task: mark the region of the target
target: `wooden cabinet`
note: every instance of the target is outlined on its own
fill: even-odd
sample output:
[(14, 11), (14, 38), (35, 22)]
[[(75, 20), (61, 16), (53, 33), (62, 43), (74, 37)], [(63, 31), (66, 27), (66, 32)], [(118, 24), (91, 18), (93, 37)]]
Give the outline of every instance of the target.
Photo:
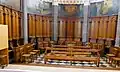
[(0, 66), (7, 65), (8, 65), (9, 61), (8, 56), (8, 26), (6, 25), (0, 25)]

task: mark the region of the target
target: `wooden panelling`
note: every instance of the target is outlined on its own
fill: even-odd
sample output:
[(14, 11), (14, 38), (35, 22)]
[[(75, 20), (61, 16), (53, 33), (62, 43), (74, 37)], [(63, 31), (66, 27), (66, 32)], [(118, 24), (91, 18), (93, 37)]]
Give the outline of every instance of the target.
[(102, 26), (103, 22), (103, 18), (100, 18), (99, 30), (99, 34), (98, 39), (102, 39), (102, 34), (103, 30), (102, 32), (103, 28), (103, 24)]
[(91, 33), (90, 36), (91, 34), (90, 38), (96, 38), (94, 36), (95, 26), (95, 22), (96, 21), (92, 20), (90, 33)]
[(39, 22), (40, 20), (39, 28), (39, 32), (41, 38), (42, 36), (43, 31), (42, 33), (43, 26), (42, 28), (43, 25), (42, 22), (42, 16), (39, 16)]
[(107, 34), (108, 24), (108, 17), (104, 17), (103, 20), (104, 18), (103, 25), (103, 31), (102, 34), (103, 32), (102, 36), (104, 40), (105, 39), (107, 38)]
[(19, 11), (14, 9), (11, 7), (6, 6), (2, 5), (0, 5), (0, 24), (7, 25), (8, 25), (8, 37), (10, 41), (14, 40), (18, 40), (22, 38), (21, 34), (22, 35), (23, 35), (22, 32), (22, 28), (21, 30), (22, 24), (22, 12)]
[(59, 37), (65, 37), (65, 21), (61, 19), (60, 21), (59, 28)]
[(46, 37), (50, 37), (50, 21), (49, 17), (46, 17), (47, 21), (46, 19)]
[(43, 37), (46, 37), (47, 33), (46, 35), (46, 26), (47, 28), (46, 24), (46, 20), (47, 22), (46, 17), (43, 17)]
[(10, 9), (6, 8), (5, 9), (5, 24), (8, 25), (8, 34), (9, 40), (12, 40), (12, 36), (11, 23), (11, 14)]
[(32, 36), (35, 37), (36, 35), (36, 26), (35, 15), (32, 15), (32, 22), (33, 26), (32, 24), (33, 31)]
[(13, 28), (12, 26), (13, 30), (12, 28), (13, 35), (13, 39), (17, 39), (17, 37), (16, 32), (17, 34), (16, 27), (16, 12), (14, 11), (12, 11), (12, 24)]
[(66, 27), (67, 25), (66, 29), (67, 27), (67, 37), (73, 37), (74, 28), (74, 24), (75, 22), (71, 20), (67, 20), (66, 25), (67, 23)]
[(51, 22), (51, 17), (47, 16), (44, 16), (32, 14), (28, 14), (28, 25), (29, 29), (28, 27), (29, 37), (34, 37), (32, 38), (39, 37), (45, 37), (50, 38), (52, 33), (51, 32), (51, 24), (50, 20)]
[(69, 40), (74, 40), (74, 38), (80, 39), (82, 36), (82, 27), (81, 20), (79, 18), (75, 19), (71, 18), (60, 18), (59, 20), (60, 22), (58, 26), (59, 31), (58, 29), (59, 33), (58, 31), (59, 35), (58, 33), (59, 36), (59, 41), (60, 39), (61, 38), (66, 38), (67, 42)]
[(40, 27), (39, 29), (40, 25), (39, 16), (36, 16), (36, 37), (40, 37), (39, 33), (40, 29)]
[(82, 26), (81, 21), (77, 20), (76, 22), (75, 20), (75, 28), (74, 32), (75, 38), (81, 38), (82, 34)]
[(0, 6), (0, 24), (4, 24), (4, 14), (3, 16), (4, 13), (3, 6)]
[(32, 31), (33, 33), (32, 28), (32, 16), (31, 15), (27, 16), (29, 17), (28, 22), (28, 24), (29, 28), (28, 26), (29, 32), (29, 37), (32, 37)]
[(19, 14), (20, 13), (16, 12), (16, 38), (17, 40), (20, 39), (20, 38), (19, 29), (20, 31), (19, 26)]
[(93, 39), (100, 39), (109, 40), (107, 39), (114, 40), (115, 38), (116, 28), (117, 22), (116, 24), (117, 20), (116, 22), (117, 18), (117, 16), (103, 16), (101, 17), (93, 17), (91, 18), (92, 22), (90, 26), (90, 38)]
[(113, 18), (112, 17), (112, 22), (111, 33), (111, 37), (109, 38), (115, 39), (116, 30), (117, 26), (116, 28), (117, 24), (117, 16), (112, 16)]

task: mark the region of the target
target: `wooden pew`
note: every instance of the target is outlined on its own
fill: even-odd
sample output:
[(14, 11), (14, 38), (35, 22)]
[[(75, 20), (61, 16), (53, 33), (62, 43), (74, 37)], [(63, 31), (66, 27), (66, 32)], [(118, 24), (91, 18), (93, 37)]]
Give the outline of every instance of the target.
[[(70, 62), (75, 61), (81, 61), (84, 62), (82, 61), (90, 62), (94, 62), (98, 67), (99, 65), (100, 59), (99, 54), (99, 50), (95, 49), (78, 49), (64, 48), (46, 48), (45, 57), (44, 56), (45, 65), (47, 61), (50, 60), (59, 60), (72, 61)], [(93, 52), (97, 53), (97, 56), (95, 57), (85, 57), (81, 56), (77, 57), (74, 55), (80, 55), (78, 53), (80, 52)], [(53, 52), (55, 51), (60, 51), (64, 52), (60, 54), (60, 53), (57, 55), (58, 52)], [(52, 51), (50, 52), (52, 53), (47, 53), (48, 50)], [(71, 64), (72, 66), (72, 63)]]

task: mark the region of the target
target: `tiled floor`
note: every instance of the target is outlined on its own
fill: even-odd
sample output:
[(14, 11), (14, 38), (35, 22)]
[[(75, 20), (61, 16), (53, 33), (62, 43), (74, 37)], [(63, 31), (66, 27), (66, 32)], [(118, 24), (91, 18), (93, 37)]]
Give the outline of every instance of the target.
[[(73, 62), (72, 65), (75, 66), (85, 66), (92, 67), (96, 67), (96, 65), (92, 62), (81, 62), (77, 61), (79, 62)], [(54, 61), (50, 60), (46, 63), (48, 64), (52, 64), (63, 65), (71, 65), (70, 62), (71, 61), (65, 61), (53, 60)], [(104, 67), (109, 68), (114, 68), (114, 66), (112, 66), (106, 62), (106, 58), (104, 57), (103, 56), (100, 60), (100, 64), (99, 67), (103, 67), (106, 68)], [(44, 60), (43, 56), (45, 55), (41, 55), (41, 56), (37, 58), (38, 59), (33, 61), (35, 62), (31, 63), (29, 64), (40, 64), (38, 63), (42, 64), (40, 63), (44, 64)], [(118, 66), (117, 68), (119, 68)]]
[[(55, 67), (51, 66), (53, 67), (49, 66), (51, 67), (47, 66), (36, 66), (22, 65), (16, 65), (10, 64), (6, 67), (4, 68), (6, 69), (0, 70), (0, 72), (120, 72), (119, 70), (101, 70), (96, 68), (96, 69), (93, 68), (96, 67), (96, 65), (92, 63), (84, 62), (76, 62), (72, 64), (74, 65), (72, 66), (80, 66), (81, 68), (73, 68), (65, 67), (67, 68), (62, 67), (58, 67), (54, 66)], [(49, 61), (48, 64), (53, 64), (62, 65), (66, 65), (70, 66), (70, 62), (68, 61)], [(43, 55), (42, 55), (38, 57), (36, 61), (35, 59), (33, 63), (30, 64), (39, 64), (37, 65), (45, 63), (44, 62)], [(101, 58), (100, 67), (109, 68), (107, 67), (112, 68), (109, 64), (106, 63), (105, 58)], [(88, 66), (92, 67), (93, 65), (93, 67), (92, 69), (88, 68), (90, 69), (87, 68), (82, 68), (82, 65), (84, 67), (84, 66)]]

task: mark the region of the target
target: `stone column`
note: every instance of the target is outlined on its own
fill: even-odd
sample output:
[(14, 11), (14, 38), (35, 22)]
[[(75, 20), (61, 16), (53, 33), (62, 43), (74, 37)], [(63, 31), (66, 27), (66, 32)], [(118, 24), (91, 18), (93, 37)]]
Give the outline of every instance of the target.
[(88, 25), (88, 21), (89, 9), (89, 0), (88, 1), (86, 0), (86, 2), (84, 4), (84, 17), (83, 15), (84, 18), (82, 28), (82, 42), (84, 43), (88, 42), (88, 38), (89, 40), (88, 35), (88, 27), (89, 29)]
[(22, 0), (22, 5), (21, 3), (22, 7), (22, 9), (23, 15), (22, 20), (23, 26), (22, 24), (23, 28), (23, 34), (24, 40), (24, 44), (28, 43), (28, 30), (27, 17), (27, 0)]
[(115, 46), (119, 47), (120, 45), (120, 3), (119, 5), (120, 1), (120, 0), (118, 0), (119, 7), (118, 16), (117, 29), (116, 35)]
[(52, 40), (57, 41), (58, 33), (58, 2), (53, 0), (52, 5), (53, 12), (52, 10), (53, 13), (52, 14), (53, 18), (52, 29), (53, 34), (51, 35), (53, 36), (52, 39)]

